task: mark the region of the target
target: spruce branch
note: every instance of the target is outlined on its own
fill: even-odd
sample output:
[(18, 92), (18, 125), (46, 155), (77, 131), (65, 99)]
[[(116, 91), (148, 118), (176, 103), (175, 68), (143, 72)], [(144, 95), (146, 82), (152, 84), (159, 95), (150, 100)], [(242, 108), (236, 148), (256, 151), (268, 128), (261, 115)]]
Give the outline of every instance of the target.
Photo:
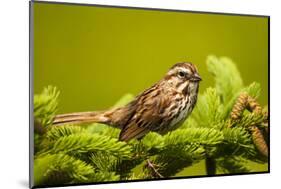
[[(268, 160), (260, 157), (267, 157), (268, 151), (267, 141), (268, 129), (268, 113), (266, 108), (262, 109), (257, 100), (260, 94), (261, 86), (255, 82), (245, 88), (240, 74), (235, 64), (229, 58), (218, 58), (210, 55), (207, 60), (207, 68), (215, 77), (215, 87), (207, 89), (203, 94), (199, 95), (197, 104), (191, 116), (179, 128), (164, 135), (160, 135), (154, 132), (150, 132), (140, 140), (132, 140), (127, 143), (118, 141), (119, 129), (110, 127), (104, 124), (95, 123), (81, 126), (73, 125), (66, 125), (58, 127), (51, 127), (53, 118), (57, 110), (59, 91), (54, 87), (49, 86), (40, 94), (34, 96), (34, 114), (36, 122), (35, 127), (36, 131), (35, 140), (36, 149), (35, 160), (35, 174), (37, 174), (36, 182), (38, 185), (42, 184), (94, 182), (105, 181), (139, 179), (172, 177), (185, 168), (206, 159), (207, 174), (212, 175), (217, 173), (218, 168), (227, 173), (238, 173), (251, 171), (244, 164), (249, 160), (263, 163)], [(119, 107), (125, 105), (134, 98), (132, 94), (126, 94), (112, 107)]]
[(103, 182), (114, 181), (118, 181), (120, 180), (120, 176), (118, 174), (117, 176), (115, 172), (97, 172), (97, 173), (90, 175), (92, 176), (88, 179), (91, 180), (91, 183), (96, 182)]
[(212, 146), (216, 145), (222, 142), (223, 140), (223, 136), (221, 132), (215, 129), (203, 128), (185, 128), (187, 129), (176, 130), (164, 136), (164, 144), (165, 148), (168, 148), (174, 146), (192, 144), (196, 144)]
[(224, 138), (224, 143), (226, 143), (232, 145), (237, 145), (242, 147), (246, 147), (251, 144), (250, 134), (249, 134), (245, 128), (241, 127), (235, 127), (233, 128), (225, 128), (222, 130)]
[(261, 89), (261, 85), (259, 83), (255, 82), (252, 83), (247, 87), (241, 90), (241, 94), (243, 92), (247, 94), (251, 97), (255, 99), (258, 99), (259, 95), (260, 97)]
[[(205, 155), (205, 149), (201, 146), (197, 144), (190, 144), (188, 145), (175, 145), (163, 149), (160, 153), (155, 156), (149, 158), (157, 172), (165, 178), (174, 176), (176, 174), (181, 171), (185, 168), (199, 162), (200, 160), (204, 159)], [(146, 177), (144, 178), (161, 178), (155, 171), (150, 168), (146, 164), (143, 168), (144, 172), (146, 173)]]
[(221, 132), (214, 129), (202, 128), (186, 128), (173, 131), (163, 137), (164, 147), (156, 156), (149, 158), (150, 165), (148, 161), (143, 168), (146, 174), (146, 178), (154, 178), (169, 177), (174, 175), (185, 168), (205, 158), (205, 148), (207, 147), (210, 149), (215, 148), (223, 139)]
[(131, 149), (125, 142), (121, 142), (115, 139), (110, 138), (106, 136), (102, 136), (94, 134), (93, 135), (85, 134), (81, 134), (77, 135), (72, 135), (64, 137), (62, 137), (58, 140), (55, 143), (53, 148), (54, 152), (58, 152), (62, 151), (67, 152), (83, 153), (91, 151), (106, 151), (114, 155), (124, 158), (129, 158), (130, 156)]
[(88, 178), (94, 173), (94, 168), (91, 166), (80, 160), (64, 154), (58, 153), (60, 154), (49, 154), (42, 156), (37, 157), (34, 162), (34, 167), (35, 185), (42, 185), (46, 184), (51, 185), (61, 183), (79, 182), (83, 182), (90, 181)]
[(247, 114), (246, 114), (240, 119), (233, 122), (232, 125), (233, 127), (238, 126), (242, 127), (247, 128), (253, 125), (259, 125), (263, 123), (265, 116), (264, 118), (264, 114), (249, 113)]
[(163, 178), (165, 177), (158, 172), (159, 167), (160, 166), (153, 163), (148, 159), (146, 162), (147, 162), (145, 166), (151, 171), (149, 171), (150, 173), (152, 178)]
[(92, 179), (97, 182), (100, 181), (111, 181), (120, 180), (120, 176), (121, 175), (117, 174), (118, 164), (123, 160), (107, 152), (93, 152), (90, 158), (91, 164), (95, 167), (96, 173), (93, 175), (96, 176)]
[(216, 56), (211, 55), (207, 57), (207, 67), (210, 73), (212, 73), (215, 77), (215, 87), (218, 93), (221, 98), (222, 102), (226, 103), (231, 101), (232, 97), (236, 95), (243, 87), (243, 82), (240, 73), (235, 64), (232, 60), (226, 57), (217, 58)]
[(252, 142), (250, 133), (245, 128), (241, 127), (234, 127), (232, 128), (225, 128), (222, 130), (224, 138), (223, 142), (218, 149), (216, 153), (216, 157), (221, 158), (219, 157), (238, 156), (242, 156), (247, 157), (256, 155), (255, 154), (255, 149)]
[(223, 118), (223, 106), (221, 103), (220, 98), (216, 91), (216, 89), (212, 88), (208, 88), (203, 95), (199, 95), (199, 98), (195, 109), (193, 113), (192, 112), (192, 117), (197, 123), (199, 125), (202, 127), (216, 128), (219, 129), (221, 125), (221, 121)]
[(146, 163), (143, 167), (143, 172), (145, 173), (144, 178), (148, 179), (155, 178), (160, 178), (165, 177), (165, 178), (174, 176), (177, 173), (181, 171), (188, 166), (190, 166), (193, 164), (198, 162), (200, 160), (194, 160), (190, 155), (193, 150), (193, 154), (197, 149), (198, 151), (198, 147), (194, 147), (189, 149), (185, 148), (185, 153), (181, 150), (181, 154), (178, 158), (174, 153), (173, 155), (166, 152), (159, 155), (155, 157), (152, 157), (148, 160), (152, 163), (149, 166), (147, 162)]
[(34, 95), (34, 114), (35, 120), (39, 123), (37, 124), (35, 122), (35, 125), (37, 125), (44, 127), (51, 125), (53, 118), (57, 112), (58, 106), (58, 102), (59, 92), (56, 87), (49, 86), (45, 88), (44, 88), (43, 92), (39, 95)]
[(93, 152), (91, 155), (90, 159), (92, 164), (93, 164), (95, 168), (101, 172), (116, 172), (118, 163), (122, 160), (118, 158), (120, 157), (117, 157), (107, 152)]
[(153, 155), (156, 154), (164, 148), (164, 137), (154, 132), (151, 132), (148, 134), (140, 141), (141, 145), (143, 145), (144, 149), (149, 155)]
[(216, 162), (219, 170), (220, 170), (225, 173), (246, 173), (251, 171), (246, 165), (247, 161), (243, 158), (239, 156), (228, 156), (230, 157), (218, 158)]
[(87, 131), (83, 128), (78, 126), (72, 125), (64, 125), (60, 127), (49, 127), (46, 129), (45, 130), (45, 134), (39, 138), (42, 139), (36, 144), (38, 148), (38, 149), (42, 150), (40, 152), (38, 151), (35, 153), (41, 153), (51, 148), (56, 141), (62, 137), (63, 137), (79, 133), (84, 133)]
[[(234, 122), (230, 122), (229, 126), (231, 127), (239, 125), (240, 127), (247, 128), (250, 132), (251, 133), (253, 142), (260, 153), (266, 157), (268, 157), (268, 147), (266, 141), (265, 136), (267, 133), (267, 129), (265, 129), (265, 135), (262, 131), (262, 128), (259, 128), (255, 125), (263, 125), (267, 126), (268, 119), (268, 115), (267, 111), (263, 112), (263, 111), (257, 100), (246, 93), (241, 93), (234, 106), (231, 113), (231, 118)], [(246, 109), (253, 113), (247, 114), (241, 118), (241, 116), (244, 112)]]
[[(243, 99), (239, 99), (239, 96), (244, 94), (252, 97), (256, 99), (258, 98), (260, 94), (261, 88), (260, 84), (256, 82), (253, 82), (248, 86), (242, 89), (235, 94), (234, 93), (232, 98), (229, 102), (225, 102), (224, 105), (224, 118), (226, 119), (230, 116), (231, 118), (230, 112), (231, 112), (233, 108), (240, 108), (238, 107), (234, 107), (236, 102), (237, 103), (240, 100), (243, 100)], [(241, 101), (241, 106), (243, 106), (243, 102)], [(246, 99), (247, 97), (244, 99), (244, 100)], [(243, 98), (242, 96), (241, 98)], [(238, 110), (239, 112), (239, 109)]]
[(110, 153), (121, 158), (128, 159), (131, 155), (131, 147), (124, 142), (121, 142), (116, 139), (111, 138), (109, 137), (96, 134), (80, 133), (76, 134), (74, 134), (66, 136), (60, 137), (59, 139), (52, 143), (51, 142), (47, 151), (43, 151), (42, 153), (61, 153), (61, 152), (69, 154), (80, 154), (99, 151), (102, 151)]
[(72, 125), (62, 125), (64, 126), (57, 127), (53, 127), (49, 128), (44, 137), (48, 140), (51, 141), (55, 141), (62, 137), (63, 137), (79, 133), (84, 133), (87, 131), (83, 128), (78, 126)]

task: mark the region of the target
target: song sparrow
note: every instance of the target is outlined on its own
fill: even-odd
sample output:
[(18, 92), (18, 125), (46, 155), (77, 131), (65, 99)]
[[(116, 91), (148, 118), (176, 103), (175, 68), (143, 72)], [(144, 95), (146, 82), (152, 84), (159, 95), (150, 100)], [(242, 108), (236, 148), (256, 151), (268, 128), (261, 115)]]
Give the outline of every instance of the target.
[(154, 131), (163, 134), (175, 129), (185, 120), (192, 111), (196, 103), (199, 85), (201, 79), (195, 66), (191, 63), (176, 63), (162, 79), (139, 95), (132, 101), (123, 107), (112, 109), (106, 111), (73, 113), (58, 115), (54, 118), (53, 124), (58, 125), (68, 123), (86, 123), (95, 122), (107, 124), (121, 129), (119, 139), (123, 141), (128, 141), (133, 138), (141, 138), (150, 131)]

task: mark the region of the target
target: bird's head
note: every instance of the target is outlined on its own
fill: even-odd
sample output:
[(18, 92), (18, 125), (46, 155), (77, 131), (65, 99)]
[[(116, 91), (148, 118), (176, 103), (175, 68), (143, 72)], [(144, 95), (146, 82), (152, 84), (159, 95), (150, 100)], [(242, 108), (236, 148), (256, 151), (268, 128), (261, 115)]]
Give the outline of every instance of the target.
[(165, 80), (173, 87), (178, 91), (180, 92), (187, 93), (191, 92), (194, 90), (198, 90), (198, 86), (200, 81), (202, 80), (195, 65), (191, 63), (185, 62), (181, 62), (183, 63), (178, 63), (172, 66), (167, 73), (164, 79)]

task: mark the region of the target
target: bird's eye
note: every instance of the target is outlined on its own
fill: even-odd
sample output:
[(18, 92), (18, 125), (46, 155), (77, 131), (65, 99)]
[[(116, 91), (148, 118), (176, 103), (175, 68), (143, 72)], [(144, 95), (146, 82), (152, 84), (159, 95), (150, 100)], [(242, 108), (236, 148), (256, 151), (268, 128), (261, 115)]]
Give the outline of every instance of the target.
[(185, 76), (185, 72), (181, 71), (179, 71), (178, 74), (179, 77), (183, 78)]

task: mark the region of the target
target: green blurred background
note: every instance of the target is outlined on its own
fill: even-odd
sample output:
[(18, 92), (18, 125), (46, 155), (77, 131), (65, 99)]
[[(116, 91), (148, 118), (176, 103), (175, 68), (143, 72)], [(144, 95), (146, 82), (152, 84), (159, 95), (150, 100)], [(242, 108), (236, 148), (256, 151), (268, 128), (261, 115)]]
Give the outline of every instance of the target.
[[(82, 111), (102, 110), (112, 106), (124, 93), (131, 93), (136, 95), (159, 80), (173, 64), (183, 61), (189, 61), (196, 64), (203, 79), (199, 89), (201, 93), (208, 87), (214, 85), (213, 76), (206, 70), (206, 58), (210, 53), (219, 56), (228, 56), (237, 64), (246, 85), (254, 81), (261, 83), (262, 91), (259, 101), (265, 106), (268, 102), (268, 18), (247, 16), (207, 14), (186, 12), (180, 12), (100, 7), (63, 4), (41, 3), (34, 3), (34, 92), (38, 93), (46, 86), (50, 84), (58, 87), (61, 92), (60, 98), (59, 113)], [(185, 170), (181, 175), (196, 175), (204, 174), (203, 162)], [(267, 166), (251, 163), (256, 172), (266, 170)]]

